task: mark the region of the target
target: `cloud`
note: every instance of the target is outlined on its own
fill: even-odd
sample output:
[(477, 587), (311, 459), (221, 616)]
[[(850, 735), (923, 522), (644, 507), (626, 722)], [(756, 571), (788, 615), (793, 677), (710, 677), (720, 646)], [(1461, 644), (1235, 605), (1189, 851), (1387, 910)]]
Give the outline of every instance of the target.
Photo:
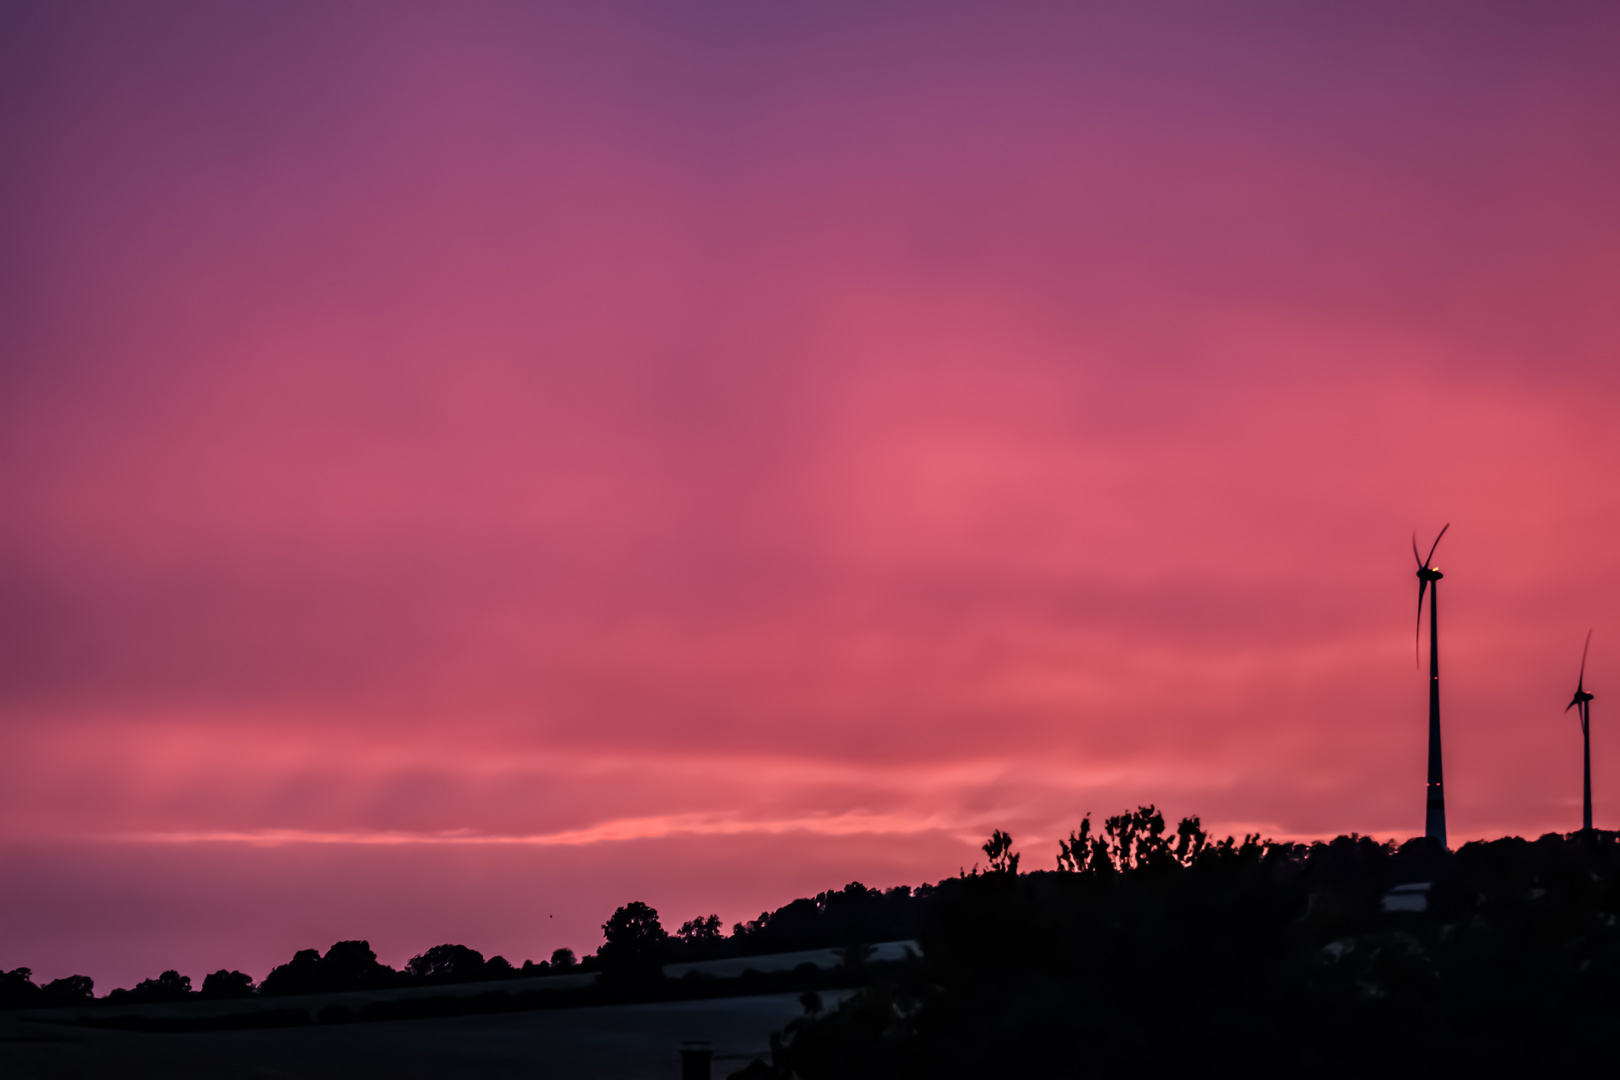
[[(1416, 830), (1423, 787), (1424, 686), (1412, 665), (1409, 533), (1453, 525), (1442, 548), (1447, 775), (1454, 837), (1560, 828), (1575, 821), (1579, 741), (1558, 711), (1588, 626), (1599, 692), (1619, 582), (1607, 541), (1619, 524), (1616, 353), (1613, 15), (1491, 8), (1467, 21), (1310, 10), (1257, 22), (1237, 12), (1051, 11), (1012, 20), (945, 5), (926, 18), (758, 10), (713, 23), (684, 12), (328, 11), (20, 16), (0, 55), (20, 90), (0, 129), (17, 162), (0, 205), (0, 330), (0, 842), (36, 851), (43, 898), (9, 924), (142, 881), (141, 919), (188, 909), (184, 882), (319, 905), (334, 880), (374, 898), (411, 880), (409, 859), (513, 888), (566, 879), (576, 929), (597, 927), (610, 885), (744, 910), (851, 873), (936, 877), (956, 872), (991, 826), (1048, 847), (1080, 818), (1150, 801), (1226, 830), (1294, 837)], [(443, 925), (432, 906), (395, 911), (400, 941)], [(462, 928), (520, 941), (517, 904)], [(269, 900), (233, 910), (241, 927), (292, 926)], [(380, 860), (377, 880), (348, 878), (327, 851)], [(1598, 806), (1616, 756), (1597, 733)], [(152, 883), (128, 852), (164, 861), (174, 880)]]

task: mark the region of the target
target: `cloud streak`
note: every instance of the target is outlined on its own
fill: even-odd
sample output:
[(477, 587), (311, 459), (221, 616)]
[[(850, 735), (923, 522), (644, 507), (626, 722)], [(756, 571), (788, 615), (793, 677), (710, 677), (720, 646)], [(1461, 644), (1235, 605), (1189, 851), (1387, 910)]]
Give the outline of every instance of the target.
[(778, 835), (797, 831), (824, 836), (903, 835), (936, 830), (962, 834), (965, 822), (948, 823), (938, 817), (910, 818), (894, 815), (852, 813), (768, 821), (753, 821), (689, 814), (615, 820), (580, 829), (534, 835), (486, 835), (462, 830), (445, 832), (359, 831), (324, 832), (278, 829), (247, 831), (183, 831), (116, 834), (105, 838), (117, 842), (176, 844), (243, 844), (269, 846), (297, 844), (401, 845), (406, 844), (502, 845), (558, 846), (664, 838), (674, 836), (734, 836), (742, 834)]

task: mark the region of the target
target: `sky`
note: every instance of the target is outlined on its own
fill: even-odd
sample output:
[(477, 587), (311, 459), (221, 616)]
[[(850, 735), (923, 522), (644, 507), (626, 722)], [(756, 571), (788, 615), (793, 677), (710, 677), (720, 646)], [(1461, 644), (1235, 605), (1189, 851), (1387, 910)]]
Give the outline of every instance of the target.
[(727, 924), (854, 879), (881, 888), (956, 875), (997, 827), (1040, 869), (1080, 819), (1147, 803), (1227, 832), (1306, 840), (1352, 832), (1402, 840), (1423, 830), (1427, 682), (1415, 656), (1414, 534), (1439, 546), (1446, 786), (1451, 841), (1579, 827), (1581, 739), (1568, 702), (1589, 627), (1596, 823), (1620, 827), (1620, 739), (1604, 702), (1620, 650), (1617, 469), (1620, 465), (1620, 10), (1610, 3), (1018, 4), (0, 3), (0, 966), (124, 987), (163, 970), (265, 972), (297, 950), (363, 937), (392, 965), (445, 941), (520, 960), (594, 948), (614, 906), (644, 899), (671, 925), (715, 911)]

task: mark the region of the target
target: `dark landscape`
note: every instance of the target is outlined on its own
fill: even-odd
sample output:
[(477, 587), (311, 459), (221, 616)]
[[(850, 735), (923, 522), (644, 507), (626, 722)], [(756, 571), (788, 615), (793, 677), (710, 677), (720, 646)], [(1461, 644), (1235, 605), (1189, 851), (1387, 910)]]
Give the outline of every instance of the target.
[(1620, 637), (1620, 219), (1620, 0), (0, 0), (0, 1080), (1169, 1080), (1609, 1077), (1620, 1049), (1620, 743), (1610, 708)]
[[(360, 940), (302, 952), (254, 987), (244, 974), (218, 971), (195, 993), (175, 971), (94, 1000), (88, 978), (59, 980), (38, 988), (18, 969), (0, 983), (9, 1012), (0, 1057), (18, 1076), (70, 1075), (79, 1029), (140, 1033), (173, 1045), (206, 1033), (401, 1024), (543, 1012), (604, 1011), (791, 997), (801, 1014), (771, 1030), (768, 1052), (720, 1075), (801, 1080), (896, 1077), (1184, 1075), (1211, 1061), (1246, 1061), (1255, 1075), (1408, 1076), (1585, 1067), (1612, 1055), (1612, 1019), (1620, 1000), (1620, 834), (1595, 830), (1471, 843), (1452, 853), (1423, 837), (1399, 845), (1353, 836), (1307, 845), (1245, 837), (1212, 841), (1194, 817), (1173, 828), (1153, 806), (1082, 825), (1061, 846), (1056, 869), (1029, 870), (1004, 832), (984, 844), (985, 863), (934, 885), (877, 892), (855, 884), (771, 911), (723, 936), (713, 920), (694, 920), (670, 936), (645, 904), (626, 904), (604, 926), (604, 945), (577, 965), (567, 953), (519, 968), (459, 945), (430, 949), (398, 972), (381, 964)], [(552, 1049), (557, 1067), (620, 1075), (569, 1041)], [(672, 1074), (678, 1044), (648, 1048), (642, 1075)], [(697, 1011), (689, 1022), (712, 1050), (716, 1018)], [(731, 976), (704, 971), (706, 963), (762, 961)], [(377, 1075), (397, 1070), (391, 1053), (382, 1050)], [(298, 1066), (314, 1075), (336, 1064), (311, 1060)], [(544, 1043), (527, 1052), (547, 1061)]]

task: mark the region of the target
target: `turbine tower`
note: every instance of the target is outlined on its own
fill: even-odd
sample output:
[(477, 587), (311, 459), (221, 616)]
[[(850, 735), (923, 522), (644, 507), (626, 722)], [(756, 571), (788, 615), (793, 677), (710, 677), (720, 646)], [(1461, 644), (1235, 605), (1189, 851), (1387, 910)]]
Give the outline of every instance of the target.
[(1430, 593), (1430, 657), (1428, 758), (1425, 836), (1438, 840), (1443, 849), (1447, 846), (1442, 767), (1440, 714), (1437, 616), (1438, 582), (1443, 576), (1438, 569), (1431, 565), (1435, 549), (1449, 527), (1449, 522), (1437, 536), (1426, 559), (1420, 555), (1414, 533), (1413, 552), (1418, 564), (1417, 576), (1420, 584), (1417, 621), (1418, 649), (1420, 653), (1423, 602), (1425, 591)]
[(1583, 830), (1590, 831), (1593, 827), (1590, 763), (1590, 742), (1589, 733), (1590, 703), (1595, 695), (1584, 690), (1584, 669), (1592, 631), (1589, 629), (1584, 648), (1577, 688), (1573, 698), (1565, 711), (1578, 707), (1583, 739), (1584, 756), (1583, 767)]

